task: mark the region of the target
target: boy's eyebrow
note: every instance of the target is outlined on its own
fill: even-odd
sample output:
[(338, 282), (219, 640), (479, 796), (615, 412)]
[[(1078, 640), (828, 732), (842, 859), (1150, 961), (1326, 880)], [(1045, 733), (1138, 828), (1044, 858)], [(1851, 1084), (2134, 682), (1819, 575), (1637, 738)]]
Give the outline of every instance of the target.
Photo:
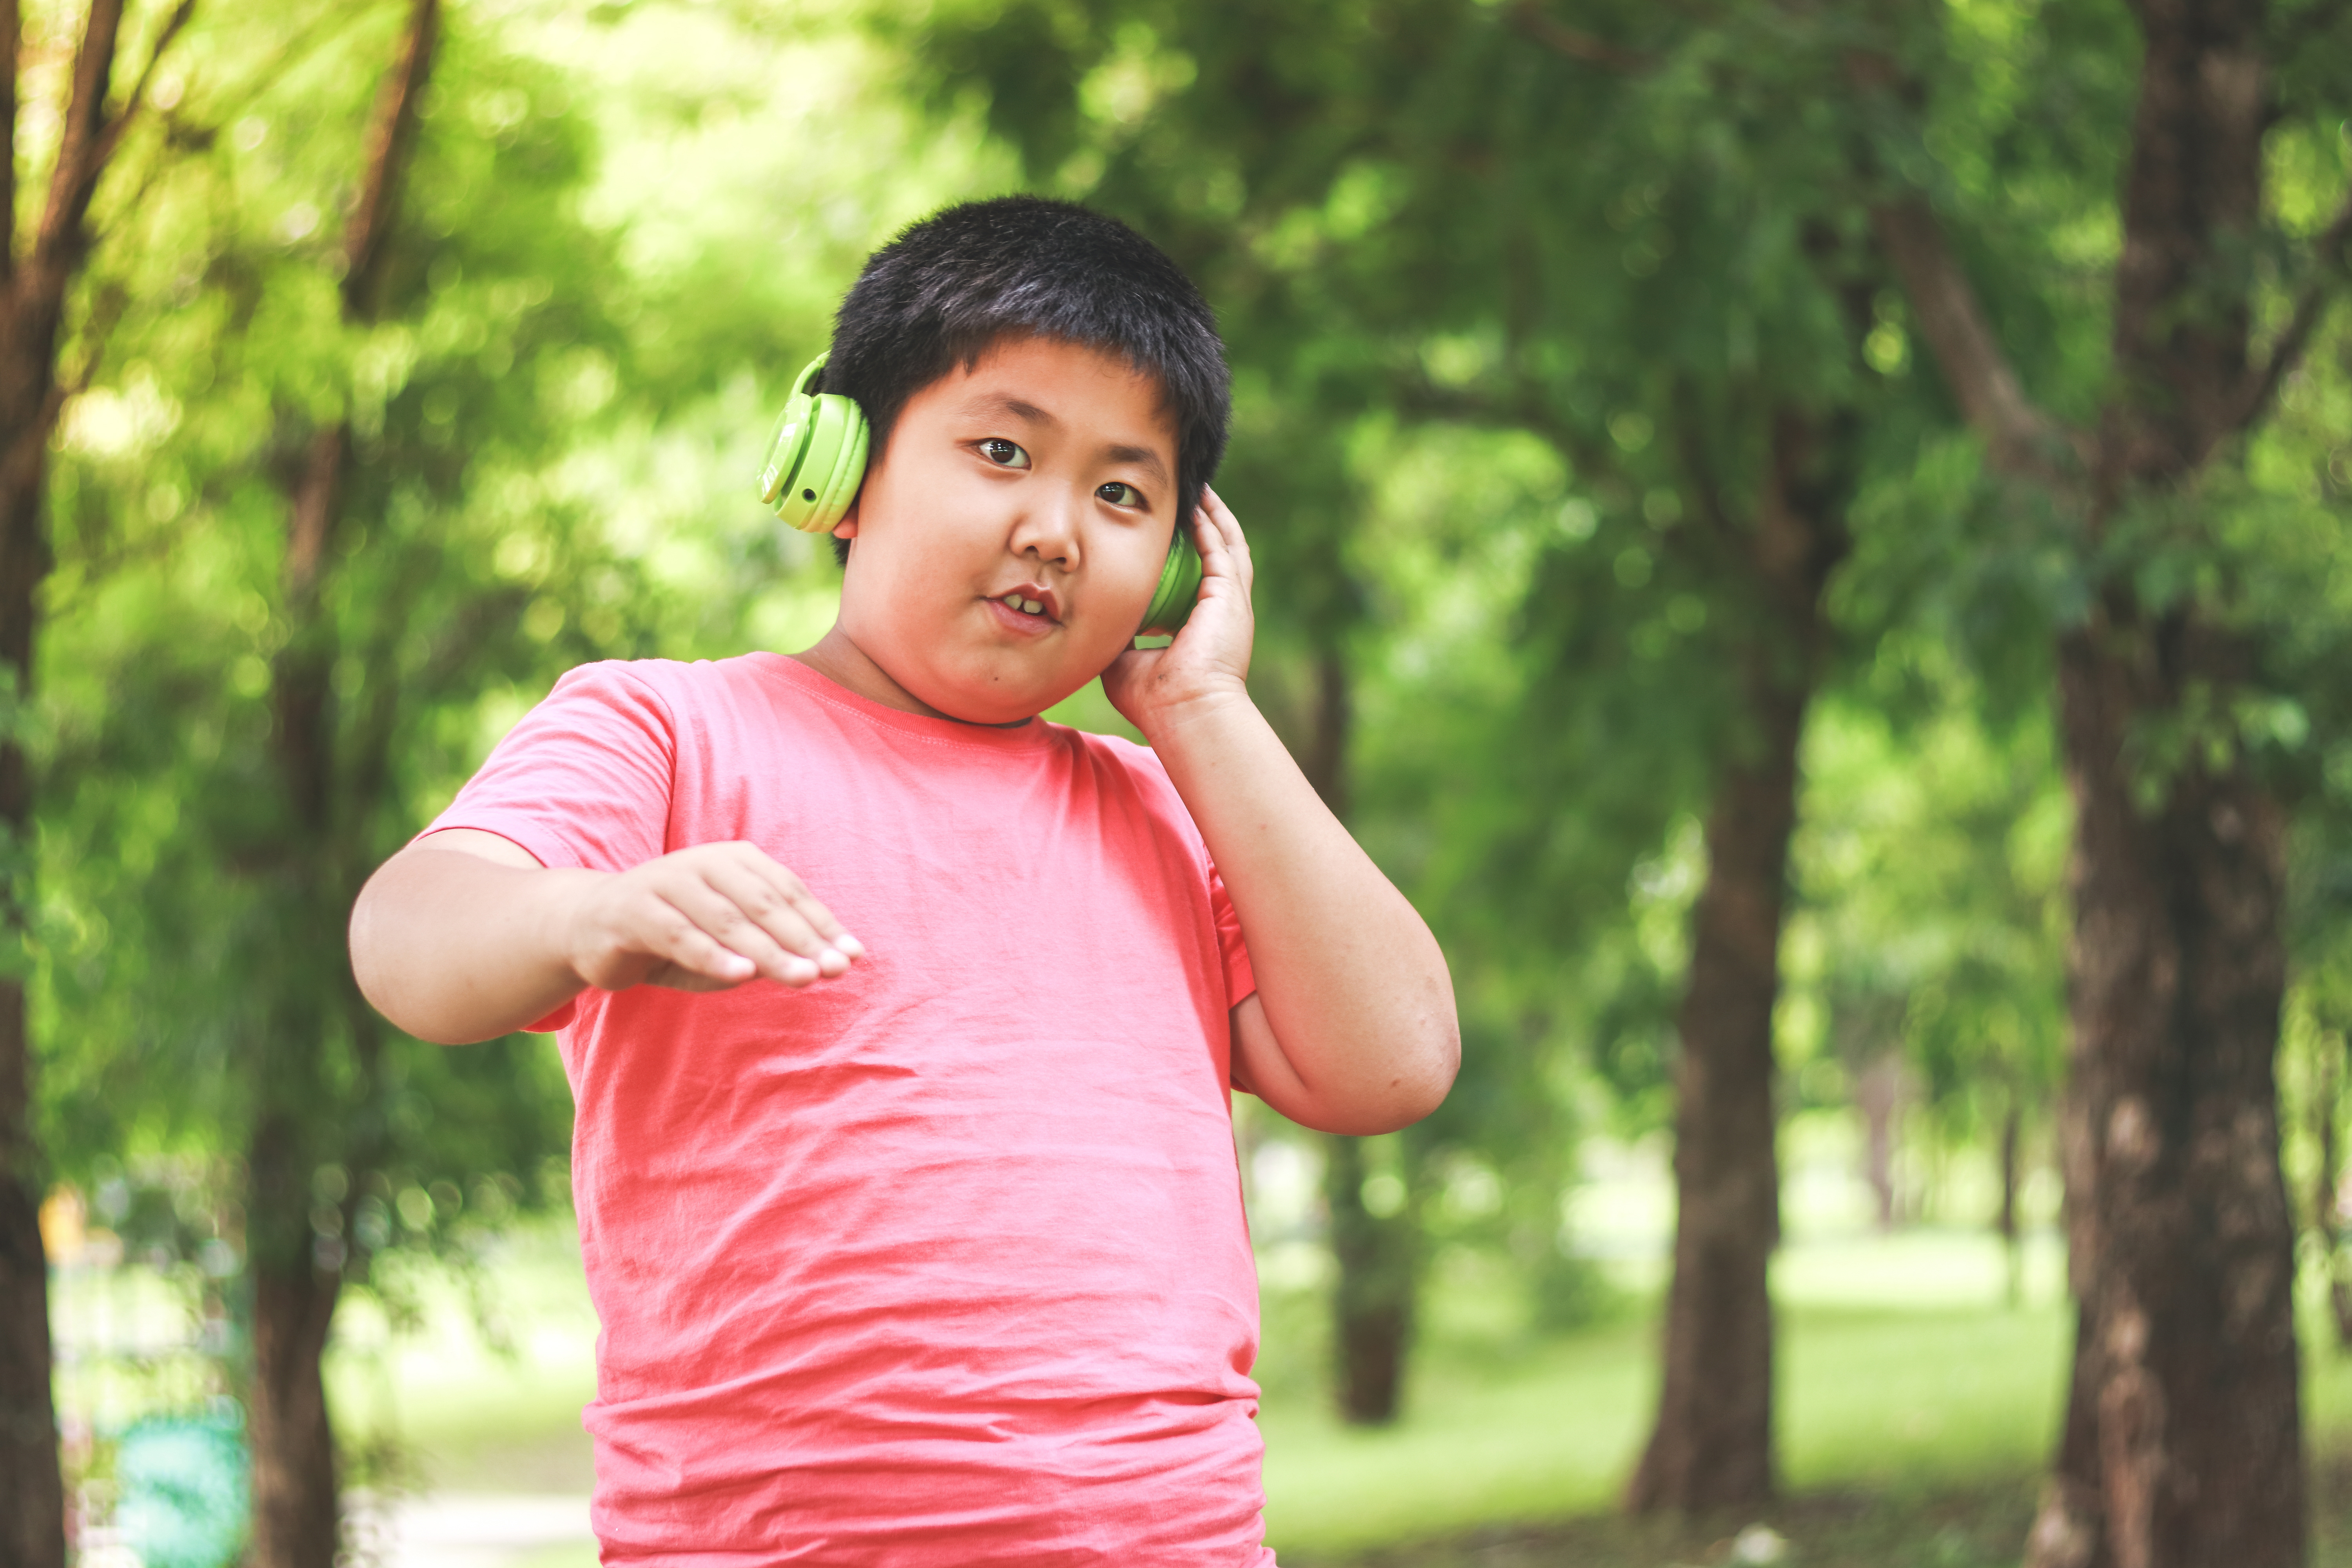
[(1105, 449), (1105, 457), (1112, 462), (1130, 463), (1147, 470), (1157, 480), (1163, 483), (1167, 481), (1166, 470), (1158, 454), (1150, 448), (1123, 444), (1114, 444)]
[[(979, 396), (964, 406), (967, 416), (1000, 413), (1031, 425), (1060, 429), (1064, 422), (1050, 412), (1023, 399), (1005, 394)], [(1151, 447), (1115, 443), (1104, 448), (1104, 457), (1110, 461), (1135, 464), (1149, 470), (1161, 483), (1167, 482), (1167, 469), (1159, 454)]]

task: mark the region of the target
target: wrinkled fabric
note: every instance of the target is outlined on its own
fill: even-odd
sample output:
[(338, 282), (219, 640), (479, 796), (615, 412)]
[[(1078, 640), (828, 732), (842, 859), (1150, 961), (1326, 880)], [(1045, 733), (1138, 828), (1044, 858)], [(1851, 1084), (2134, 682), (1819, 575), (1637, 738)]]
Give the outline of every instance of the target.
[(1255, 1287), (1230, 1126), (1229, 1009), (1254, 988), (1237, 921), (1190, 816), (1149, 750), (1040, 721), (1004, 731), (904, 714), (854, 696), (790, 658), (757, 654), (712, 663), (617, 662), (574, 669), (512, 731), (432, 828), (474, 827), (509, 838), (547, 866), (617, 871), (697, 843), (745, 839), (800, 875), (869, 952), (847, 975), (798, 992), (761, 980), (719, 994), (588, 991), (551, 1017), (577, 1105), (572, 1174), (588, 1283), (600, 1317), (593, 1519), (606, 1563), (703, 1568), (803, 1565), (1270, 1564), (1262, 1542)]

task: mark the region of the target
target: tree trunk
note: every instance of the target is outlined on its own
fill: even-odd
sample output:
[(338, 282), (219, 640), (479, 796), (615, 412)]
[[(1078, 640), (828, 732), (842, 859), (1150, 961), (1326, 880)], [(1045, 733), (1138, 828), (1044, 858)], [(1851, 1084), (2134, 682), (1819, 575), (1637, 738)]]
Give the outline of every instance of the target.
[(2303, 1563), (2305, 1501), (2297, 1357), (2292, 1313), (2293, 1225), (2279, 1162), (2273, 1062), (2285, 969), (2280, 919), (2284, 880), (2283, 814), (2243, 771), (2184, 771), (2153, 815), (2137, 806), (2125, 739), (2145, 710), (2133, 697), (2141, 661), (2116, 654), (2111, 626), (2069, 637), (2061, 670), (2063, 725), (2078, 814), (2074, 997), (2075, 1069), (2087, 1104), (2093, 1277), (2084, 1297), (2094, 1331), (2076, 1349), (2089, 1359), (2105, 1530), (2118, 1568), (2293, 1567)]
[(2023, 1568), (2114, 1568), (2115, 1561), (2106, 1538), (2095, 1412), (2098, 1390), (2095, 1312), (2085, 1305), (2077, 1307), (2076, 1350), (2070, 1371), (2069, 1394), (2056, 1460), (2027, 1541)]
[(47, 1264), (37, 1217), (46, 1179), (33, 1126), (31, 1055), (21, 952), (31, 895), (28, 858), (34, 799), (26, 757), (16, 739), (14, 713), (30, 690), (38, 584), (47, 564), (43, 510), (47, 426), (22, 405), (29, 393), (36, 410), (47, 393), (47, 382), (23, 387), (20, 365), (0, 366), (10, 384), (0, 398), (0, 667), (12, 691), (0, 699), (8, 723), (0, 735), (0, 924), (11, 954), (0, 975), (0, 1568), (61, 1568), (65, 1561), (65, 1511), (52, 1387), (53, 1352), (48, 1313)]
[(1375, 1426), (1392, 1423), (1400, 1412), (1402, 1378), (1414, 1329), (1418, 1276), (1417, 1215), (1408, 1173), (1404, 1203), (1386, 1215), (1373, 1214), (1362, 1195), (1368, 1174), (1363, 1139), (1328, 1134), (1324, 1189), (1338, 1275), (1333, 1296), (1333, 1362), (1336, 1400), (1341, 1417), (1350, 1425)]
[(39, 1228), (40, 1166), (29, 1123), (25, 996), (21, 981), (0, 981), (0, 1568), (64, 1568), (64, 1502), (52, 1392), (52, 1348), (47, 1308), (46, 1262)]
[(2099, 1274), (2097, 1237), (2089, 1202), (2095, 1188), (2095, 1152), (2087, 1076), (2071, 1071), (2058, 1107), (2057, 1150), (2063, 1180), (2062, 1215), (2067, 1244), (2069, 1286), (2078, 1309), (2065, 1410), (2053, 1468), (2028, 1539), (2023, 1568), (2115, 1568), (2106, 1533), (2096, 1414), (2099, 1384), (2095, 1293)]
[(1631, 1510), (1692, 1512), (1756, 1505), (1773, 1496), (1773, 1321), (1766, 1270), (1779, 1235), (1772, 1031), (1788, 849), (1796, 817), (1799, 745), (1826, 637), (1820, 595), (1846, 543), (1843, 518), (1852, 482), (1843, 452), (1823, 452), (1822, 431), (1790, 410), (1773, 420), (1771, 466), (1748, 543), (1759, 604), (1752, 644), (1743, 658), (1746, 733), (1722, 773), (1706, 826), (1709, 872), (1694, 910), (1691, 968), (1680, 1013), (1675, 1163), (1677, 1214), (1657, 1422), (1626, 1495)]
[[(2072, 1002), (2074, 1073), (2082, 1105), (2088, 1278), (2078, 1281), (2091, 1330), (2076, 1349), (2091, 1388), (2106, 1544), (2119, 1568), (2298, 1568), (2305, 1560), (2305, 1486), (2293, 1306), (2294, 1226), (2281, 1170), (2274, 1066), (2284, 976), (2284, 814), (2242, 760), (2197, 748), (2154, 782), (2131, 745), (2151, 722), (2180, 722), (2192, 691), (2215, 693), (2218, 711), (2251, 668), (2247, 649), (2188, 607), (2148, 615), (2118, 583), (2058, 645), (2061, 743), (2076, 812)], [(2258, 225), (2266, 89), (2260, 0), (2178, 0), (2137, 11), (2147, 44), (2127, 174), (2114, 331), (2118, 395), (2102, 417), (2091, 501), (2094, 533), (2141, 498), (2181, 495), (2244, 416), (2250, 311), (2245, 296), (2215, 287)]]
[[(273, 663), (273, 752), (286, 806), (275, 878), (291, 942), (317, 945), (312, 963), (289, 964), (293, 985), (273, 1002), (255, 1060), (257, 1112), (249, 1155), (248, 1264), (255, 1281), (255, 1363), (248, 1403), (254, 1479), (251, 1568), (332, 1568), (341, 1532), (335, 1440), (320, 1364), (345, 1273), (363, 1264), (349, 1211), (383, 1157), (380, 1118), (363, 1114), (354, 1125), (341, 1113), (375, 1097), (379, 1030), (352, 986), (340, 941), (353, 890), (342, 793), (356, 781), (340, 764), (332, 673), (338, 651), (333, 615), (322, 603), (341, 530), (352, 432), (340, 423), (316, 433), (289, 476), (283, 582), (289, 636)], [(414, 0), (400, 55), (381, 88), (366, 139), (361, 188), (344, 231), (343, 317), (354, 324), (374, 320), (387, 245), (415, 134), (416, 104), (430, 73), (437, 33), (438, 0)], [(321, 1254), (311, 1226), (313, 1170), (331, 1158), (347, 1167), (344, 1244)], [(355, 1081), (342, 1095), (330, 1091), (320, 1063), (333, 1018), (349, 1020)]]
[(311, 1167), (302, 1130), (293, 1116), (267, 1117), (254, 1142), (249, 1172), (254, 1228), (248, 1232), (248, 1266), (253, 1286), (253, 1365), (247, 1404), (252, 1463), (252, 1531), (247, 1560), (256, 1568), (333, 1568), (341, 1541), (334, 1439), (320, 1364), (340, 1289), (341, 1271), (320, 1266), (309, 1221)]
[(1864, 1120), (1864, 1177), (1873, 1193), (1878, 1229), (1883, 1233), (1893, 1232), (1903, 1215), (1895, 1167), (1898, 1124), (1904, 1085), (1904, 1065), (1898, 1047), (1876, 1058), (1857, 1077), (1854, 1097)]
[[(2033, 1534), (2035, 1568), (2057, 1562), (2040, 1542), (2065, 1535), (2051, 1509), (2097, 1532), (2084, 1561), (2109, 1552), (2117, 1568), (2297, 1568), (2305, 1561), (2305, 1488), (2292, 1299), (2294, 1228), (2279, 1163), (2274, 1063), (2283, 983), (2284, 812), (2249, 767), (2224, 715), (2257, 665), (2257, 651), (2208, 622), (2196, 597), (2158, 615), (2137, 604), (2128, 574), (2098, 559), (2119, 516), (2147, 504), (2194, 508), (2202, 472), (2263, 411), (2318, 319), (2302, 305), (2258, 371), (2250, 363), (2250, 249), (2261, 244), (2263, 140), (2273, 105), (2263, 0), (2152, 0), (2133, 7), (2145, 44), (2123, 189), (2121, 252), (2114, 276), (2111, 395), (2095, 436), (2070, 436), (2030, 404), (1924, 203), (1882, 206), (1873, 220), (1955, 395), (1999, 468), (2081, 521), (2084, 569), (2105, 574), (2086, 616), (2057, 637), (2060, 744), (2076, 811), (2067, 1177), (2074, 1289), (2083, 1312), (2068, 1427), (2051, 1501)], [(2186, 731), (2181, 759), (2146, 755), (2147, 735)], [(2085, 1452), (2095, 1454), (2095, 1507), (2063, 1500), (2082, 1487)], [(2186, 510), (2168, 524), (2174, 538), (2194, 538)], [(2089, 470), (2086, 484), (2063, 460), (2069, 447)]]
[[(1331, 1247), (1338, 1272), (1333, 1289), (1331, 1323), (1335, 1398), (1343, 1419), (1353, 1425), (1383, 1425), (1394, 1420), (1399, 1411), (1404, 1367), (1412, 1340), (1419, 1264), (1415, 1206), (1409, 1201), (1393, 1215), (1377, 1215), (1365, 1206), (1362, 1189), (1368, 1174), (1361, 1140), (1343, 1135), (1326, 1135), (1324, 1186)], [(1326, 647), (1317, 655), (1314, 719), (1300, 768), (1328, 808), (1344, 822), (1349, 808), (1347, 756), (1353, 716), (1345, 656), (1336, 647)]]
[[(0, 1568), (61, 1568), (65, 1559), (65, 1508), (58, 1447), (46, 1258), (37, 1223), (46, 1174), (34, 1131), (31, 1050), (24, 978), (36, 789), (19, 737), (33, 683), (39, 586), (51, 563), (45, 512), (47, 448), (64, 399), (58, 362), (67, 295), (88, 257), (85, 215), (134, 101), (110, 118), (107, 103), (122, 8), (121, 0), (92, 0), (75, 55), (45, 207), (26, 246), (17, 243), (16, 127), (22, 19), (16, 0), (0, 2)], [(159, 54), (184, 18), (184, 6), (159, 37)]]

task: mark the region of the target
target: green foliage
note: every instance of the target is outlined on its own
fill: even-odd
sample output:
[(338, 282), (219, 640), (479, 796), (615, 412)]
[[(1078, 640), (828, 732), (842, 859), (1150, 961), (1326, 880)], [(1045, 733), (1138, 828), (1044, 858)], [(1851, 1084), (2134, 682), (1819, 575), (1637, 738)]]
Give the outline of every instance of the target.
[[(1805, 822), (1797, 853), (1801, 905), (1792, 921), (1779, 1043), (1806, 1100), (1840, 1102), (1845, 1079), (1890, 1052), (1911, 1063), (1935, 1131), (1953, 1144), (1988, 1144), (2012, 1107), (2022, 1104), (2038, 1118), (2053, 1100), (2063, 1061), (2066, 907), (2063, 886), (2072, 816), (2050, 758), (2050, 725), (2037, 713), (2002, 732), (1979, 722), (1964, 680), (1936, 648), (1924, 646), (1896, 679), (1937, 681), (1946, 688), (1934, 717), (1896, 724), (1846, 697), (1820, 714), (1809, 741)], [(1843, 1070), (1814, 1074), (1813, 1061)], [(1889, 647), (1885, 664), (1905, 662)]]
[[(446, 17), (379, 295), (355, 321), (341, 301), (342, 226), (362, 169), (362, 136), (406, 14), (389, 2), (354, 11), (288, 3), (208, 15), (169, 63), (98, 258), (70, 348), (96, 374), (66, 410), (51, 495), (58, 540), (39, 694), (26, 717), (43, 764), (38, 1016), (45, 1131), (60, 1174), (87, 1187), (163, 1151), (194, 1152), (215, 1212), (165, 1250), (252, 1242), (236, 1183), (254, 1129), (278, 1113), (299, 1128), (313, 1247), (364, 1280), (368, 1258), (392, 1248), (473, 1257), (522, 1208), (565, 1201), (569, 1096), (549, 1041), (528, 1035), (455, 1052), (395, 1037), (351, 993), (341, 929), (359, 880), (431, 818), (513, 720), (568, 667), (597, 657), (698, 656), (809, 641), (830, 616), (832, 568), (763, 517), (745, 483), (777, 398), (877, 231), (932, 205), (987, 154), (910, 148), (907, 121), (875, 100), (871, 49), (821, 21), (786, 34), (695, 6), (549, 13), (456, 11)], [(291, 494), (317, 435), (344, 421), (352, 434), (340, 515), (315, 614), (289, 594)], [(327, 815), (307, 824), (289, 763), (288, 700), (307, 660), (324, 660)], [(834, 163), (796, 155), (813, 135), (841, 142)], [(824, 83), (823, 91), (779, 96), (781, 78)]]
[[(2192, 604), (2244, 648), (2244, 677), (2136, 738), (2146, 774), (2247, 753), (2294, 807), (2295, 1016), (2333, 1043), (2352, 1017), (2352, 581), (2343, 543), (2352, 391), (2340, 313), (2253, 435), (2191, 495), (2136, 502), (2096, 552), (2047, 500), (1991, 479), (1869, 241), (1868, 206), (1891, 190), (1928, 195), (2034, 398), (2085, 426), (2105, 404), (2119, 158), (2136, 88), (2136, 33), (2112, 0), (1979, 0), (1931, 10), (1297, 4), (1117, 0), (888, 0), (774, 16), (729, 5), (457, 8), (438, 64), (377, 321), (342, 319), (340, 229), (401, 7), (272, 1), (203, 14), (100, 205), (106, 240), (77, 303), (68, 363), (92, 367), (59, 432), (52, 501), (58, 549), (37, 689), (5, 716), (34, 739), (43, 772), (37, 1000), (45, 1136), (64, 1175), (95, 1184), (124, 1156), (191, 1152), (219, 1197), (261, 1111), (295, 1103), (310, 1120), (315, 1239), (352, 1249), (475, 1252), (514, 1212), (562, 1198), (566, 1090), (544, 1040), (447, 1051), (387, 1037), (372, 1066), (343, 986), (340, 900), (425, 821), (562, 668), (594, 657), (703, 657), (811, 642), (831, 618), (833, 568), (758, 510), (746, 484), (778, 398), (867, 249), (942, 200), (1022, 185), (1088, 199), (1168, 244), (1218, 305), (1237, 373), (1234, 440), (1220, 486), (1251, 531), (1260, 572), (1259, 698), (1304, 752), (1327, 661), (1348, 676), (1350, 823), (1446, 942), (1463, 1006), (1465, 1072), (1443, 1110), (1379, 1155), (1439, 1258), (1506, 1255), (1565, 1321), (1598, 1310), (1559, 1220), (1581, 1131), (1652, 1132), (1667, 1120), (1689, 908), (1706, 869), (1696, 820), (1740, 732), (1737, 688), (1765, 615), (1741, 556), (1778, 409), (1832, 427), (1853, 486), (1822, 699), (1810, 734), (1778, 1037), (1797, 1105), (1842, 1104), (1853, 1068), (1891, 1049), (1914, 1064), (1938, 1138), (1985, 1141), (2012, 1097), (2047, 1100), (2061, 1047), (2065, 801), (2048, 747), (2051, 636), (2119, 583), (2155, 610)], [(2279, 8), (2292, 35), (2263, 229), (2242, 256), (2265, 332), (2283, 324), (2351, 173), (2346, 16), (2321, 1)], [(288, 482), (317, 431), (348, 418), (356, 437), (346, 516), (316, 626), (287, 597)], [(289, 837), (280, 699), (298, 635), (329, 649), (336, 809), (326, 847)], [(141, 1223), (184, 1257), (235, 1230), (156, 1211)], [(1874, 97), (1849, 75), (1857, 48), (1891, 58), (1906, 90)], [(1571, 58), (1523, 18), (1556, 14), (1601, 52)]]
[[(161, 173), (137, 236), (108, 253), (125, 306), (106, 343), (113, 371), (68, 410), (54, 494), (59, 561), (49, 588), (46, 731), (47, 1040), (66, 1044), (48, 1082), (52, 1143), (69, 1171), (99, 1152), (192, 1142), (233, 1152), (265, 1106), (292, 1100), (322, 1165), (360, 1135), (386, 1183), (468, 1183), (476, 1172), (509, 1172), (537, 1197), (540, 1160), (562, 1146), (563, 1091), (542, 1047), (514, 1041), (470, 1055), (395, 1045), (379, 1071), (353, 1034), (340, 926), (355, 879), (413, 832), (441, 789), (476, 760), (481, 700), (626, 638), (645, 602), (545, 479), (550, 439), (609, 401), (619, 340), (604, 303), (610, 247), (572, 216), (591, 143), (547, 71), (455, 29), (446, 37), (377, 323), (345, 321), (336, 287), (337, 211), (360, 166), (359, 132), (398, 12), (370, 12), (240, 105), (236, 121)], [(289, 490), (317, 430), (348, 419), (354, 438), (318, 626), (286, 602)], [(328, 816), (314, 831), (289, 791), (284, 679), (293, 637), (322, 637), (330, 665)], [(264, 17), (246, 16), (247, 49), (268, 37)]]

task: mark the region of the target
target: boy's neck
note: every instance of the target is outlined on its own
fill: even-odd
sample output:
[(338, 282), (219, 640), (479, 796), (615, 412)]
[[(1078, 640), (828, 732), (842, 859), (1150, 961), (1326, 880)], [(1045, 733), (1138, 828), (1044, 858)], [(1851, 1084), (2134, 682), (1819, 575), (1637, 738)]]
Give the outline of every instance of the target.
[(1000, 723), (968, 721), (937, 710), (908, 691), (856, 644), (836, 621), (817, 644), (790, 658), (846, 690), (895, 710), (985, 728), (1017, 729), (1033, 721), (1028, 718)]

